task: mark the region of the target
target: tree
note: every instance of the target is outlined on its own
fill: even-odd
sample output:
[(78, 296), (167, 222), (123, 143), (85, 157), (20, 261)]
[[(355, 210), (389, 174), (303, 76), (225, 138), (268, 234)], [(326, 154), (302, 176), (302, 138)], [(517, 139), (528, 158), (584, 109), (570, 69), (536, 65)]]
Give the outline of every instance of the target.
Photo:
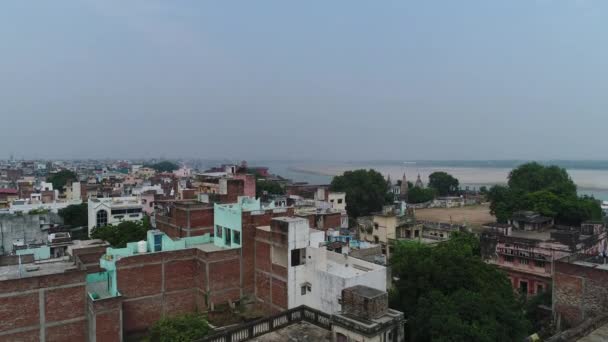
[(470, 233), (458, 233), (450, 240), (433, 247), (414, 242), (403, 242), (397, 245), (390, 261), (393, 274), (398, 279), (391, 293), (391, 307), (403, 311), (408, 319), (407, 334), (410, 341), (510, 341), (523, 340), (529, 330), (529, 323), (524, 317), (523, 307), (516, 297), (506, 275), (491, 265), (484, 263), (479, 256), (479, 240)]
[(100, 239), (109, 242), (112, 247), (117, 248), (124, 248), (128, 242), (135, 242), (147, 239), (147, 232), (150, 226), (146, 216), (143, 221), (139, 222), (135, 221), (126, 221), (122, 222), (117, 225), (109, 225), (102, 227), (94, 228), (91, 234), (91, 238), (96, 239)]
[(65, 208), (59, 210), (57, 214), (63, 218), (64, 224), (73, 227), (82, 227), (88, 225), (88, 203), (83, 203), (78, 205), (70, 205)]
[(488, 190), (487, 186), (481, 186), (479, 189), (479, 193), (485, 195), (487, 195), (488, 191)]
[(526, 193), (547, 190), (559, 196), (576, 196), (576, 185), (569, 176), (566, 170), (557, 166), (544, 166), (535, 162), (524, 164), (511, 171), (508, 177), (508, 184), (511, 189), (515, 191), (521, 191)]
[(256, 197), (261, 197), (266, 191), (268, 194), (283, 195), (285, 192), (283, 188), (278, 182), (272, 181), (263, 180), (259, 179), (261, 180), (256, 180)]
[(210, 332), (210, 328), (204, 317), (198, 314), (185, 314), (167, 318), (162, 318), (153, 325), (150, 330), (150, 342), (188, 342), (200, 339), (206, 336)]
[(78, 205), (71, 205), (58, 211), (59, 216), (63, 219), (65, 225), (71, 228), (70, 232), (73, 240), (84, 240), (88, 239), (88, 205), (86, 202)]
[(77, 181), (78, 177), (75, 173), (69, 170), (62, 170), (56, 173), (50, 174), (47, 178), (47, 182), (51, 182), (53, 186), (53, 189), (57, 190), (62, 191), (65, 186), (69, 182)]
[(386, 181), (382, 175), (373, 169), (367, 170), (362, 169), (353, 171), (346, 171), (343, 175), (334, 177), (330, 186), (331, 191), (346, 192), (347, 210), (349, 216), (355, 218), (369, 215), (373, 212), (380, 211), (383, 205), (391, 202), (392, 198)]
[(169, 161), (163, 161), (155, 164), (147, 165), (145, 166), (153, 169), (158, 172), (172, 172), (179, 169), (179, 165), (176, 164)]
[(413, 187), (408, 190), (408, 202), (416, 204), (417, 203), (422, 203), (430, 201), (434, 199), (436, 192), (434, 188), (423, 188)]
[(445, 172), (433, 172), (429, 177), (429, 182), (428, 187), (436, 189), (437, 193), (441, 196), (444, 196), (457, 193), (459, 189), (459, 181), (455, 178), (449, 174)]
[(490, 202), (491, 213), (496, 216), (498, 222), (507, 222), (514, 212), (520, 210), (530, 210), (555, 219), (556, 223), (576, 226), (587, 220), (601, 220), (602, 214), (599, 202), (592, 197), (585, 196), (577, 197), (576, 186), (565, 170), (556, 166), (544, 166), (537, 163), (528, 163), (520, 166), (510, 172), (508, 186), (492, 186), (487, 195)]

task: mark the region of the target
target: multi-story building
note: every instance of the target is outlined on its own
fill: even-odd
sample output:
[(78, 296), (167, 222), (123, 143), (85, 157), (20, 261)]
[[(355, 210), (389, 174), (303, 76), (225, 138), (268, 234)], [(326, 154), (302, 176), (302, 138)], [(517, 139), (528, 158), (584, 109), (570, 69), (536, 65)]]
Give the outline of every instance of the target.
[(522, 223), (517, 226), (498, 224), (488, 224), (484, 226), (485, 230), (481, 237), (482, 256), (490, 263), (496, 265), (507, 272), (513, 288), (526, 295), (533, 295), (545, 291), (551, 286), (554, 261), (569, 255), (577, 253), (596, 254), (606, 249), (606, 233), (603, 223), (586, 222), (579, 227), (571, 227), (553, 226), (547, 229), (543, 218), (541, 226), (538, 219), (528, 223)]
[(392, 205), (384, 206), (382, 212), (373, 213), (370, 220), (360, 220), (360, 225), (359, 229), (360, 239), (369, 242), (380, 245), (382, 249), (382, 253), (389, 259), (393, 249), (392, 245), (396, 240), (403, 239), (422, 239), (422, 227), (415, 222), (414, 218), (407, 214), (406, 208), (404, 202), (398, 202), (398, 205)]
[(135, 197), (113, 197), (109, 198), (101, 198), (89, 199), (88, 204), (88, 230), (90, 235), (92, 230), (97, 227), (101, 227), (107, 225), (113, 225), (118, 224), (124, 221), (141, 221), (143, 218), (143, 207), (139, 198)]
[[(44, 250), (30, 249), (21, 253), (20, 259), (2, 259), (0, 270), (0, 339), (13, 340), (18, 339), (120, 341), (123, 335), (144, 331), (160, 318), (180, 313), (209, 311), (221, 304), (233, 304), (248, 297), (271, 314), (303, 305), (330, 314), (340, 314), (343, 289), (361, 284), (379, 291), (386, 291), (387, 281), (386, 269), (382, 266), (329, 251), (324, 247), (325, 235), (323, 231), (311, 229), (307, 219), (293, 216), (293, 208), (264, 207), (258, 199), (241, 197), (234, 203), (214, 204), (212, 233), (173, 238), (159, 229), (149, 231), (146, 240), (127, 244), (126, 248), (106, 248), (94, 243), (79, 243), (68, 247), (66, 257), (58, 258)], [(125, 200), (119, 203), (104, 200), (90, 202), (95, 224), (106, 224), (97, 220), (112, 217), (112, 210), (130, 209)], [(158, 225), (170, 232), (174, 227)], [(97, 215), (105, 210), (107, 216)], [(396, 319), (401, 316), (388, 315)]]

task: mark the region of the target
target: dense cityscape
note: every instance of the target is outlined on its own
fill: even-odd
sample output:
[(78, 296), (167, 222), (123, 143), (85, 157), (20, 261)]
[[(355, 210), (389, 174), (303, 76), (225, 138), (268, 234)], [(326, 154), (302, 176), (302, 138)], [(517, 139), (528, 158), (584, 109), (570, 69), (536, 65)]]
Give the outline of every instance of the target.
[(0, 163), (0, 227), (2, 234), (0, 277), (2, 323), (0, 331), (3, 340), (66, 340), (119, 341), (127, 339), (225, 341), (245, 340), (274, 341), (307, 336), (302, 340), (371, 341), (433, 340), (447, 335), (452, 340), (531, 340), (564, 341), (586, 334), (606, 322), (604, 298), (608, 294), (605, 223), (601, 203), (591, 197), (577, 195), (576, 187), (564, 169), (535, 163), (522, 164), (510, 173), (508, 184), (462, 189), (457, 179), (445, 172), (434, 172), (426, 179), (408, 180), (405, 174), (396, 181), (371, 169), (347, 171), (327, 184), (312, 184), (284, 178), (263, 165), (250, 165), (245, 161), (200, 168), (201, 162), (144, 160), (28, 161), (11, 159)]
[(327, 1), (229, 1), (105, 0), (49, 1), (4, 0), (0, 10), (0, 342), (608, 342), (608, 162), (606, 140), (608, 97), (608, 0)]

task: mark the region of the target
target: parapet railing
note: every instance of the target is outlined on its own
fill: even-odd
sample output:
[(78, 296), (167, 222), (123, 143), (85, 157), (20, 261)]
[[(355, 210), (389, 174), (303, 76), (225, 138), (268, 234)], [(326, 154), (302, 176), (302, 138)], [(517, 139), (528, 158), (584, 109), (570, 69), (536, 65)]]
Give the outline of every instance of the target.
[(238, 327), (231, 328), (222, 332), (208, 336), (197, 342), (235, 342), (246, 341), (254, 338), (286, 327), (301, 322), (307, 322), (318, 326), (329, 331), (331, 328), (331, 315), (322, 312), (305, 306), (299, 306), (299, 307), (288, 310), (275, 315), (239, 325)]

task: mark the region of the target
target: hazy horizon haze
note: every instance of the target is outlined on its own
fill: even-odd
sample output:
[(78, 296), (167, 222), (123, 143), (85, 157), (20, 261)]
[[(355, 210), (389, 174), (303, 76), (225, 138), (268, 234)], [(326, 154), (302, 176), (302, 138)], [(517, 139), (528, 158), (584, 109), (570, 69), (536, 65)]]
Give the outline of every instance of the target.
[(133, 158), (184, 157), (216, 159), (399, 160), (606, 159), (604, 136), (608, 121), (608, 47), (605, 42), (608, 31), (608, 2), (599, 0), (427, 1), (310, 1), (303, 3), (276, 1), (236, 2), (86, 0), (36, 3), (6, 0), (0, 10), (0, 116), (3, 136), (0, 157), (49, 158)]

